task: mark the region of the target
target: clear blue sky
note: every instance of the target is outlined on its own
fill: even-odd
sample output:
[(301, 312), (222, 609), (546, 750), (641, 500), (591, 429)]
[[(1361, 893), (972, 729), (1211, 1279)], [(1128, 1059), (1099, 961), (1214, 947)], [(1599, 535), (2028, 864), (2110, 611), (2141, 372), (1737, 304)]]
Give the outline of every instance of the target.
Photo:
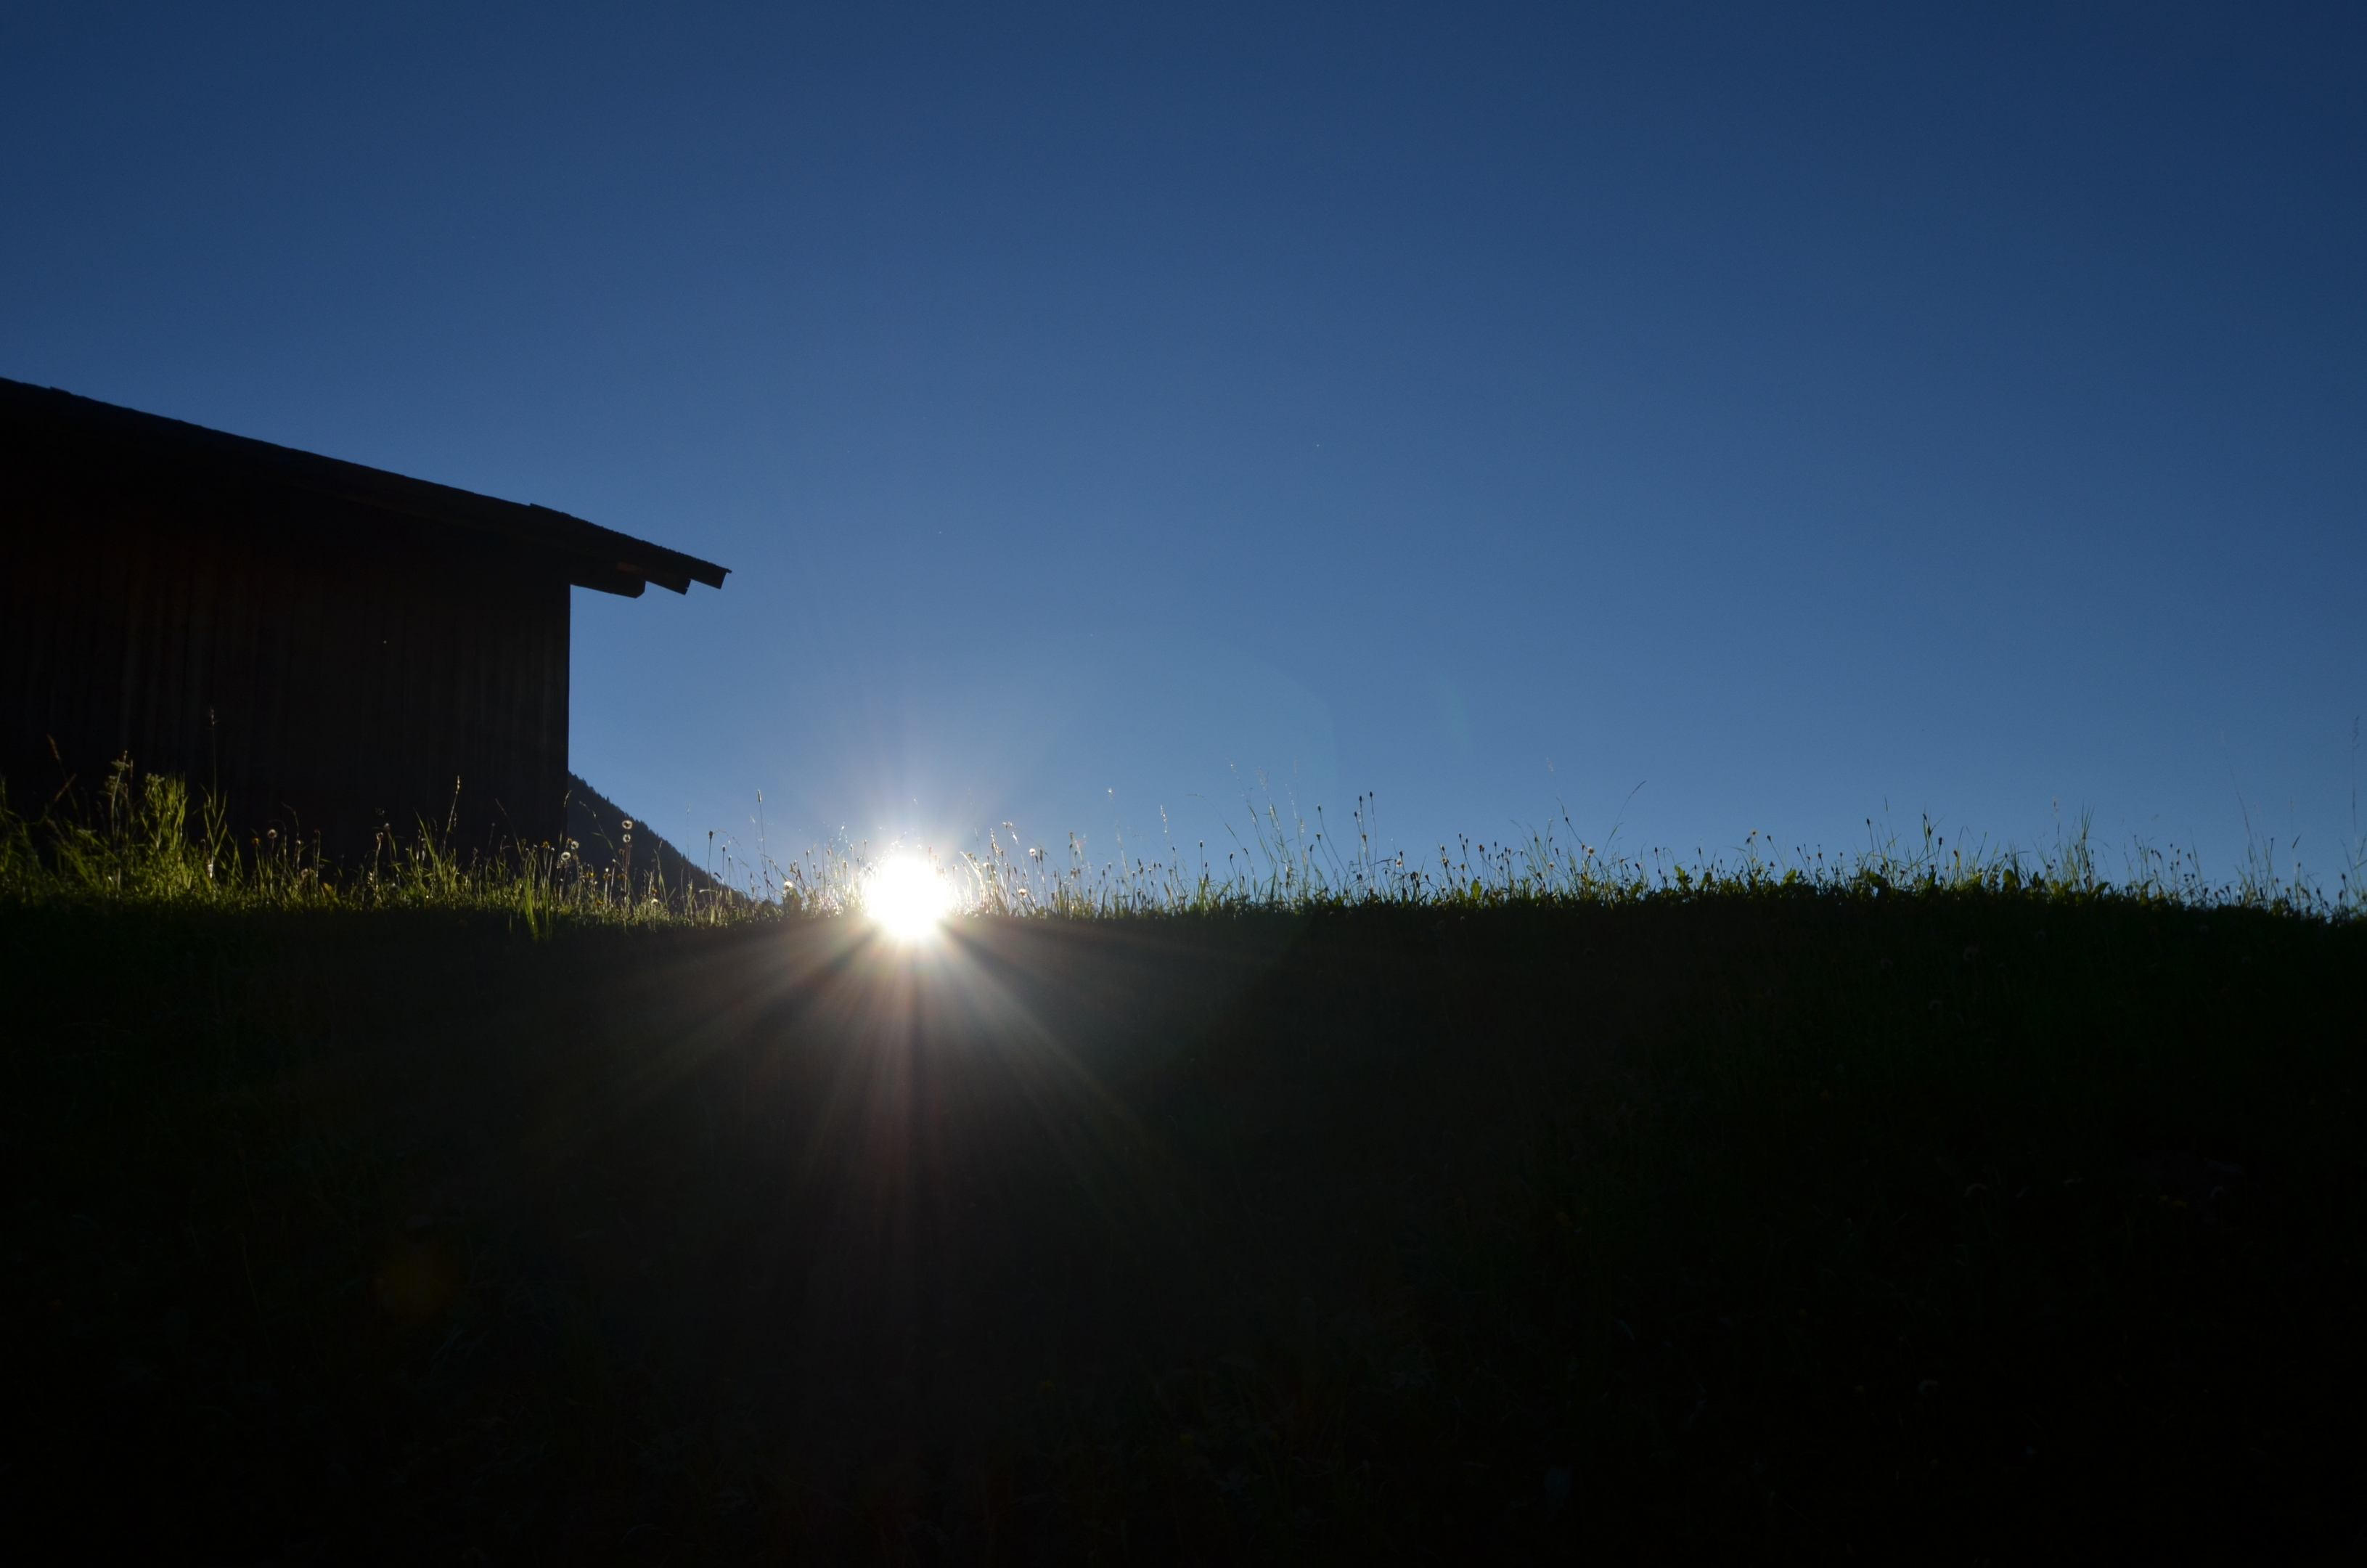
[(10, 7), (0, 29), (0, 374), (578, 514), (729, 564), (724, 591), (576, 599), (572, 742), (577, 770), (671, 835), (749, 837), (759, 788), (776, 848), (836, 832), (954, 842), (1007, 817), (1032, 838), (1204, 835), (1260, 769), (1310, 808), (1376, 790), (1384, 830), (1410, 846), (1570, 816), (1623, 843), (1728, 851), (1754, 828), (1786, 845), (1855, 846), (1869, 815), (2026, 843), (2052, 838), (2056, 808), (2232, 866), (2251, 818), (2326, 874), (2352, 830), (2353, 727), (2367, 688), (2367, 9), (2137, 6), (1128, 7)]

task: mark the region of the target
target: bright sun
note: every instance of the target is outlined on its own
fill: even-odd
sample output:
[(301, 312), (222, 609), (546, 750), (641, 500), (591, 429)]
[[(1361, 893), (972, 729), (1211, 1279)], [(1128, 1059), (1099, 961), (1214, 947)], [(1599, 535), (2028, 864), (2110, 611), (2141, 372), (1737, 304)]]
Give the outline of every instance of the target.
[(933, 935), (955, 906), (953, 890), (937, 869), (918, 857), (900, 856), (888, 859), (872, 871), (865, 886), (864, 905), (868, 915), (889, 936), (903, 942), (919, 942)]

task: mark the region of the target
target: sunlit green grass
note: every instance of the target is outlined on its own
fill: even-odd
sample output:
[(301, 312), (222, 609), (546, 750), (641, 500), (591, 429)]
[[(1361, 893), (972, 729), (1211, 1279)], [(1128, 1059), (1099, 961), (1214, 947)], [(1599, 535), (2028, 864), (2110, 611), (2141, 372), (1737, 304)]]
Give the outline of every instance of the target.
[(114, 767), (91, 801), (70, 796), (34, 814), (17, 810), (0, 781), (0, 899), (179, 905), (230, 911), (441, 910), (512, 915), (535, 933), (576, 925), (617, 926), (726, 923), (760, 914), (746, 898), (668, 884), (653, 871), (636, 872), (629, 863), (598, 871), (582, 865), (570, 845), (513, 845), (480, 854), (461, 850), (425, 822), (379, 834), (368, 855), (348, 865), (323, 857), (317, 845), (281, 837), (277, 830), (243, 837), (231, 829), (224, 801), (197, 796), (176, 776), (138, 774), (127, 758)]
[(783, 915), (859, 913), (868, 871), (887, 854), (916, 854), (939, 869), (961, 914), (983, 917), (1270, 913), (1384, 905), (1467, 909), (1523, 903), (1611, 905), (1654, 898), (1750, 895), (1779, 890), (1863, 898), (1896, 892), (1978, 894), (2259, 909), (2337, 920), (2367, 912), (2358, 845), (2329, 891), (2256, 839), (2233, 881), (2208, 881), (2193, 858), (2137, 842), (2128, 846), (2117, 877), (2103, 869), (2086, 820), (2043, 849), (1951, 846), (1926, 818), (1914, 836), (1875, 833), (1856, 854), (1773, 857), (1754, 832), (1732, 858), (1630, 855), (1585, 842), (1566, 816), (1512, 842), (1441, 845), (1428, 857), (1376, 843), (1370, 800), (1359, 798), (1345, 835), (1249, 796), (1222, 855), (1162, 839), (1153, 858), (1126, 852), (1096, 864), (1075, 834), (1059, 849), (1025, 844), (1008, 822), (960, 851), (832, 843), (785, 862), (764, 855), (742, 860), (728, 844), (706, 887), (677, 885), (631, 864), (629, 831), (622, 863), (593, 869), (570, 844), (515, 844), (465, 852), (425, 822), (379, 833), (367, 856), (351, 864), (326, 859), (315, 845), (232, 834), (221, 801), (195, 796), (177, 777), (138, 774), (128, 757), (115, 765), (93, 801), (65, 800), (33, 816), (15, 810), (0, 780), (0, 898), (164, 902), (233, 909), (443, 909), (513, 915), (536, 931), (570, 925), (712, 925)]

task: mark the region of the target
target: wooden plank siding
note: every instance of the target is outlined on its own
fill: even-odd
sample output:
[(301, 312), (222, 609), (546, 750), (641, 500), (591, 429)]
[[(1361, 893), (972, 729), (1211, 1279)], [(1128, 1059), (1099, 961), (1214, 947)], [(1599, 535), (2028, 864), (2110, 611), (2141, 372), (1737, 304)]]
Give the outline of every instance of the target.
[[(86, 795), (113, 759), (128, 754), (142, 771), (176, 772), (229, 801), (243, 832), (297, 832), (343, 857), (364, 851), (381, 824), (407, 834), (423, 817), (440, 830), (457, 805), (455, 841), (464, 846), (556, 840), (566, 831), (570, 588), (587, 570), (550, 541), (555, 514), (541, 510), (513, 531), (365, 486), (294, 482), (269, 462), (47, 421), (0, 421), (0, 769), (18, 811), (38, 807), (70, 777)], [(638, 594), (643, 579), (599, 565), (596, 586)], [(599, 563), (616, 557), (618, 536), (585, 526)], [(685, 558), (625, 539), (672, 576)]]

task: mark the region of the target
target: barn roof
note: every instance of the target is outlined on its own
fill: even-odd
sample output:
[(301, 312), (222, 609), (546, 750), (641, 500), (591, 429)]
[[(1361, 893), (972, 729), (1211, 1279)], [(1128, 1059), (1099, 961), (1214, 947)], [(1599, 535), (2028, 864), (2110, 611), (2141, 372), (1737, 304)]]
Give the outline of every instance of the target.
[(233, 470), (241, 476), (492, 537), (550, 558), (572, 585), (627, 597), (639, 597), (650, 583), (684, 594), (693, 581), (719, 588), (729, 569), (552, 509), (508, 501), (99, 402), (63, 392), (0, 378), (0, 426), (20, 437), (51, 436), (63, 444)]

